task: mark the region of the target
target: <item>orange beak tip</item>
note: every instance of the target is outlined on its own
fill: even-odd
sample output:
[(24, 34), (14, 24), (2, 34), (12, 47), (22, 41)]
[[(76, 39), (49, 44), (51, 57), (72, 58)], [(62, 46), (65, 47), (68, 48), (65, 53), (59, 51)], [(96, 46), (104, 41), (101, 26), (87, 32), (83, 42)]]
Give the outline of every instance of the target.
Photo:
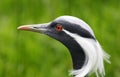
[(16, 29), (20, 30), (27, 30), (31, 29), (27, 26), (21, 26)]

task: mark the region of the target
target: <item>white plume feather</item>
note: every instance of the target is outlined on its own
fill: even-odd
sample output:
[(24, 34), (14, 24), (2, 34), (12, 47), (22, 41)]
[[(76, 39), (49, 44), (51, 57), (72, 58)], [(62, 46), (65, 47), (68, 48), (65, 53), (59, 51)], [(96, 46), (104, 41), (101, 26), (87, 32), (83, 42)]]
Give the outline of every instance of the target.
[(92, 39), (82, 37), (76, 34), (70, 33), (69, 31), (65, 30), (63, 30), (64, 32), (68, 34), (76, 40), (83, 49), (86, 56), (86, 59), (84, 64), (82, 68), (78, 70), (74, 70), (70, 73), (73, 75), (75, 75), (75, 77), (83, 77), (87, 75), (88, 74), (95, 72), (97, 77), (99, 77), (100, 74), (102, 77), (106, 76), (105, 75), (104, 66), (104, 61), (105, 59), (108, 63), (109, 62), (109, 58), (110, 56), (106, 53), (105, 53), (98, 42), (99, 41), (96, 41)]

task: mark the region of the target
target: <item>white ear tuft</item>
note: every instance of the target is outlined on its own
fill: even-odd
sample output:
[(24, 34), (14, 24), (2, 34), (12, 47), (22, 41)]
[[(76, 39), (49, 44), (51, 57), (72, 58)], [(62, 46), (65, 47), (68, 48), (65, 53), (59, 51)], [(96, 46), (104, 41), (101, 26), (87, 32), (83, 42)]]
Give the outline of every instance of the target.
[(77, 42), (83, 49), (86, 56), (86, 59), (84, 64), (82, 68), (78, 70), (74, 70), (70, 73), (73, 75), (75, 75), (75, 77), (85, 77), (87, 74), (96, 73), (96, 76), (99, 77), (100, 74), (102, 77), (106, 76), (105, 75), (104, 66), (104, 60), (105, 60), (110, 63), (109, 58), (110, 56), (106, 53), (104, 52), (100, 45), (98, 41), (96, 40), (91, 39), (82, 37), (76, 34), (70, 33), (69, 31), (65, 30), (63, 31), (75, 39), (76, 42), (77, 40)]

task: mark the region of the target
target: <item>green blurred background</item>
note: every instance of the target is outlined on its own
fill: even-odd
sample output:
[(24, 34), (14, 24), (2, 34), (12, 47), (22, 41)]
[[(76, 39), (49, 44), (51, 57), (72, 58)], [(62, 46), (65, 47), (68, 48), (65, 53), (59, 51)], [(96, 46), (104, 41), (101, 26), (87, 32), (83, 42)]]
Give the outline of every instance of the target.
[[(108, 52), (111, 56), (111, 60), (112, 64), (109, 64), (105, 63), (106, 73), (106, 77), (120, 77), (120, 0), (67, 0), (1, 0), (0, 3), (0, 77), (73, 77), (68, 75), (68, 70), (72, 70), (72, 63), (70, 55), (67, 49), (67, 48), (57, 41), (45, 35), (44, 35), (37, 33), (22, 31), (18, 31), (17, 28), (18, 26), (26, 24), (36, 24), (41, 23), (48, 22), (54, 19), (59, 16), (64, 15), (72, 15), (80, 18), (87, 22), (92, 28), (94, 31), (97, 38), (106, 52)], [(91, 77), (95, 77), (93, 74)]]

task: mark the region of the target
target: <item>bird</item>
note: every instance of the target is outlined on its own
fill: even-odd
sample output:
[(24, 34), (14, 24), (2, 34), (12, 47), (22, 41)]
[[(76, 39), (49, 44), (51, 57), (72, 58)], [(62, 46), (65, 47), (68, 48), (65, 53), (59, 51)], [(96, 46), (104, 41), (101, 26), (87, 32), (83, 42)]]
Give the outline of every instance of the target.
[(104, 51), (104, 50), (96, 38), (93, 31), (89, 25), (86, 22), (79, 18), (74, 16), (64, 15), (62, 16), (60, 16), (51, 21), (47, 23), (37, 24), (23, 25), (18, 27), (19, 30), (24, 30), (29, 31), (36, 32), (50, 36), (50, 37), (59, 41), (68, 48), (69, 51), (71, 56), (73, 66), (73, 70), (70, 71), (70, 75), (73, 75), (75, 77), (87, 77), (94, 73), (95, 73), (96, 77), (104, 77), (105, 75), (104, 61), (107, 61), (105, 62), (110, 63), (110, 55)]

